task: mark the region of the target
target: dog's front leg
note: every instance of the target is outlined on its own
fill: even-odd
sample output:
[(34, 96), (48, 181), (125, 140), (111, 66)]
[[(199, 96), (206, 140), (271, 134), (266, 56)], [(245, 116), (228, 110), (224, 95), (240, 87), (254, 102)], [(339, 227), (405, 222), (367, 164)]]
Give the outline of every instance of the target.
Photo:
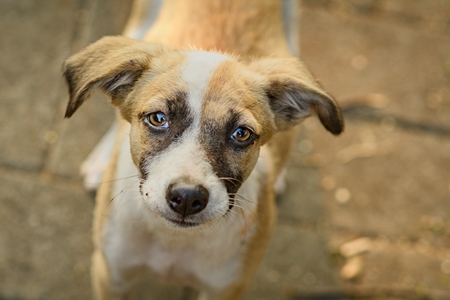
[(96, 249), (92, 256), (92, 266), (91, 273), (92, 283), (94, 298), (97, 300), (116, 300), (123, 299), (124, 293), (118, 288), (113, 286), (110, 274), (111, 274), (109, 268), (107, 264), (104, 256), (100, 250)]

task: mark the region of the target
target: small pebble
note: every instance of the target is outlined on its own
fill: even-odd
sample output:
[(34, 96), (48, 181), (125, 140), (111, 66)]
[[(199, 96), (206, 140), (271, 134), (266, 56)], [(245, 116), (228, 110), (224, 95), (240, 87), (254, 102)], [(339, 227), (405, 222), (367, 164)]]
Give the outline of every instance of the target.
[(358, 255), (359, 256), (354, 256), (348, 259), (346, 263), (342, 268), (340, 272), (340, 276), (344, 279), (347, 280), (351, 280), (356, 278), (362, 274), (363, 268), (363, 261), (362, 257)]
[(372, 93), (367, 95), (367, 101), (368, 106), (375, 108), (380, 108), (378, 109), (386, 108), (389, 104), (389, 98), (384, 94), (376, 93)]
[(336, 199), (338, 203), (343, 204), (347, 203), (351, 198), (351, 194), (349, 190), (346, 188), (340, 188), (336, 191), (335, 195), (335, 199)]
[(361, 254), (368, 251), (372, 248), (372, 243), (370, 239), (366, 237), (362, 237), (348, 242), (341, 245), (340, 250), (340, 254), (345, 257), (350, 257), (356, 255)]

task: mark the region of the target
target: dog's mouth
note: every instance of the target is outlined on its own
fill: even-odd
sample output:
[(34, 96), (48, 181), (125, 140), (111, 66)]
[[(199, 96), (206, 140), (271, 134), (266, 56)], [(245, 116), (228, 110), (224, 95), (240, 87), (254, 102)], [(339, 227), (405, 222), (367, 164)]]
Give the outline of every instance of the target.
[(183, 220), (177, 220), (165, 217), (165, 219), (171, 223), (172, 224), (177, 226), (175, 227), (187, 228), (191, 228), (196, 227), (201, 225), (200, 223)]

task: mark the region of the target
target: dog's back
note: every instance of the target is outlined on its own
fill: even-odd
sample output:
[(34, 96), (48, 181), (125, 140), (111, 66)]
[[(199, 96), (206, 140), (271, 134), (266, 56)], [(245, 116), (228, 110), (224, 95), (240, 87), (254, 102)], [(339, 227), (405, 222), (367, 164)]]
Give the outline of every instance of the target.
[(242, 57), (297, 54), (297, 47), (296, 14), (298, 1), (287, 0), (211, 1), (206, 0), (194, 1), (172, 0), (135, 0), (131, 15), (123, 35), (135, 38), (180, 47), (192, 47), (205, 50), (212, 50), (234, 54)]

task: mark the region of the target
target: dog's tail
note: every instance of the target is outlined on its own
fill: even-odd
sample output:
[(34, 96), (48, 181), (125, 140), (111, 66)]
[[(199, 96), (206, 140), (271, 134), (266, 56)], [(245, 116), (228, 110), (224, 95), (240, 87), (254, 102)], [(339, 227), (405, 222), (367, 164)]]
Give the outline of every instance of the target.
[(124, 36), (136, 39), (142, 40), (145, 36), (156, 20), (163, 3), (163, 0), (134, 0), (132, 5), (131, 12), (124, 30), (123, 33)]

